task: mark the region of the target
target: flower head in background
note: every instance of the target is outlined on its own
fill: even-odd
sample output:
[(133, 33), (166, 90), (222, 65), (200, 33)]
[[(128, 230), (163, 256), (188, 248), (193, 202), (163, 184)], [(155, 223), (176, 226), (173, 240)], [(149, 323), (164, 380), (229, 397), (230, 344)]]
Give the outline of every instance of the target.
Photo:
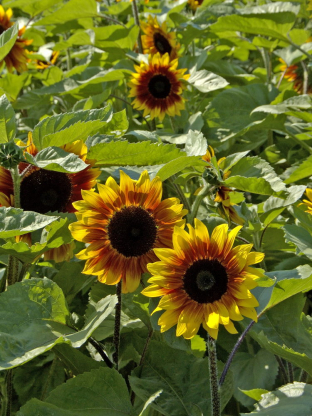
[(312, 190), (311, 188), (307, 188), (306, 191), (306, 195), (308, 199), (304, 199), (302, 205), (306, 205), (307, 209), (306, 213), (307, 212), (312, 215)]
[(48, 61), (36, 60), (36, 68), (39, 69), (45, 69), (55, 64), (60, 52), (58, 51), (53, 51), (51, 57), (50, 61)]
[[(87, 150), (87, 146), (80, 140), (60, 146), (62, 149), (69, 153), (74, 153), (90, 166), (79, 172), (71, 174), (47, 170), (36, 167), (23, 162), (19, 163), (19, 172), (27, 170), (21, 182), (20, 193), (21, 208), (28, 211), (34, 211), (43, 214), (53, 211), (73, 213), (74, 211), (73, 202), (81, 200), (81, 190), (90, 190), (95, 186), (97, 177), (101, 174), (100, 169), (94, 167), (94, 161), (86, 160)], [(0, 166), (0, 206), (14, 206), (14, 195), (12, 178), (10, 172), (6, 169)], [(45, 258), (57, 261), (62, 261), (69, 258), (69, 253), (72, 257), (73, 244), (66, 248), (62, 246), (53, 250), (53, 253), (45, 252)], [(32, 140), (32, 135), (30, 132), (26, 144), (20, 141), (17, 144), (34, 157), (38, 152)]]
[(164, 22), (160, 25), (156, 17), (149, 15), (147, 23), (141, 21), (141, 28), (144, 33), (142, 36), (142, 44), (144, 53), (153, 55), (159, 52), (161, 56), (167, 52), (171, 60), (178, 58), (178, 51), (180, 47), (176, 40), (176, 36), (174, 32), (168, 32), (166, 22)]
[(215, 228), (210, 237), (206, 226), (195, 218), (195, 229), (188, 224), (189, 232), (175, 227), (173, 238), (173, 249), (158, 249), (154, 250), (160, 261), (148, 265), (148, 270), (153, 275), (148, 281), (152, 284), (145, 288), (142, 293), (150, 297), (162, 297), (155, 311), (165, 310), (158, 320), (162, 333), (177, 324), (176, 335), (189, 339), (196, 335), (201, 325), (216, 340), (221, 323), (229, 333), (235, 334), (237, 331), (232, 321), (242, 320), (244, 316), (257, 320), (257, 314), (254, 308), (259, 304), (250, 291), (257, 286), (256, 280), (263, 275), (262, 270), (248, 267), (252, 264), (261, 262), (265, 254), (255, 252), (251, 252), (252, 244), (239, 245), (233, 248), (235, 238), (241, 227), (239, 226), (228, 232), (228, 225), (220, 225)]
[(190, 9), (194, 12), (200, 7), (204, 0), (188, 0), (188, 3), (187, 4)]
[(158, 259), (152, 249), (162, 247), (172, 247), (172, 235), (174, 227), (184, 227), (183, 217), (187, 212), (177, 198), (169, 198), (162, 201), (162, 181), (157, 177), (150, 181), (147, 171), (143, 172), (137, 181), (133, 180), (121, 170), (120, 175), (120, 185), (118, 185), (112, 177), (108, 178), (105, 185), (98, 184), (99, 194), (88, 191), (82, 191), (83, 200), (75, 203), (74, 206), (77, 210), (76, 214), (78, 221), (69, 226), (71, 232), (75, 239), (88, 244), (87, 248), (76, 254), (78, 258), (86, 261), (83, 273), (96, 275), (99, 281), (110, 285), (117, 284), (122, 278), (122, 289), (124, 293), (135, 291), (138, 286), (143, 272), (147, 272), (147, 264)]
[(151, 119), (158, 117), (161, 122), (167, 113), (170, 116), (180, 115), (180, 111), (185, 108), (185, 102), (182, 96), (183, 89), (186, 87), (185, 82), (191, 75), (185, 73), (187, 69), (177, 69), (178, 63), (177, 59), (170, 61), (168, 52), (163, 55), (158, 53), (149, 57), (149, 64), (142, 62), (140, 66), (135, 66), (136, 73), (133, 73), (131, 80), (129, 83), (130, 89), (131, 87), (129, 96), (135, 98), (132, 104), (135, 109), (140, 110), (144, 110), (143, 117), (150, 115)]
[[(214, 201), (219, 203), (218, 210), (221, 216), (226, 218), (229, 221), (231, 221), (239, 225), (244, 225), (244, 220), (239, 216), (234, 208), (235, 204), (231, 202), (231, 195), (232, 189), (223, 185), (218, 186)], [(211, 158), (215, 156), (214, 149), (210, 146), (209, 146), (206, 153), (202, 158), (204, 160), (208, 163), (211, 163)], [(227, 158), (223, 157), (217, 161), (218, 166), (222, 168), (222, 162)], [(228, 172), (224, 173), (222, 179), (224, 180), (229, 177), (231, 171), (226, 171)]]
[[(23, 39), (22, 37), (26, 29), (25, 26), (19, 30), (17, 38), (13, 46), (8, 54), (3, 59), (9, 72), (12, 72), (14, 67), (18, 72), (22, 72), (27, 70), (27, 63), (28, 61), (27, 55), (28, 51), (24, 47), (31, 44), (33, 40)], [(12, 13), (12, 9), (10, 8), (5, 11), (4, 9), (0, 4), (0, 35), (15, 24), (11, 21)], [(3, 62), (1, 60), (0, 64)]]
[[(280, 62), (282, 63), (279, 68), (282, 73), (284, 74), (284, 78), (293, 83), (293, 88), (298, 94), (302, 94), (304, 91), (304, 72), (301, 64), (300, 63), (291, 65), (288, 66), (280, 57)], [(312, 86), (311, 81), (307, 86), (307, 92), (308, 94), (312, 94)]]

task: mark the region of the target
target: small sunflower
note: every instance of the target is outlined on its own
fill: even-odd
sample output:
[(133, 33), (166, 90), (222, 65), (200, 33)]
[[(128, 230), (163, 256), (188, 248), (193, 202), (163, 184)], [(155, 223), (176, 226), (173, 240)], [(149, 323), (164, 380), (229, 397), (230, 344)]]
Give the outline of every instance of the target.
[(143, 49), (145, 54), (149, 54), (153, 55), (158, 52), (162, 55), (168, 53), (171, 60), (177, 58), (178, 56), (177, 52), (181, 45), (176, 42), (176, 36), (174, 32), (168, 32), (167, 29), (166, 22), (164, 22), (160, 25), (156, 17), (152, 17), (151, 14), (148, 18), (148, 23), (141, 22), (141, 28), (144, 33), (142, 36), (142, 43)]
[[(14, 67), (19, 73), (27, 70), (27, 62), (28, 60), (27, 55), (27, 51), (24, 47), (31, 44), (34, 40), (22, 39), (22, 37), (26, 28), (24, 27), (19, 30), (17, 39), (16, 39), (15, 43), (9, 53), (5, 56), (4, 60), (6, 65), (9, 72), (12, 72)], [(10, 7), (6, 12), (0, 4), (0, 35), (5, 31), (11, 27), (12, 27), (14, 23), (10, 21), (12, 14), (12, 10)], [(2, 62), (0, 60), (0, 65)]]
[(55, 63), (58, 57), (60, 52), (58, 51), (53, 51), (51, 57), (50, 61), (48, 61), (36, 60), (36, 68), (39, 69), (45, 69), (53, 65), (55, 65)]
[(161, 261), (146, 266), (153, 276), (148, 281), (152, 284), (141, 292), (148, 297), (162, 297), (155, 311), (165, 310), (158, 320), (162, 333), (177, 324), (176, 335), (189, 339), (194, 337), (197, 333), (201, 324), (211, 337), (217, 339), (219, 324), (223, 325), (229, 333), (235, 334), (237, 331), (232, 321), (243, 320), (243, 315), (257, 321), (257, 314), (254, 308), (259, 304), (250, 290), (257, 286), (256, 279), (264, 275), (262, 270), (249, 267), (251, 264), (258, 263), (263, 259), (264, 253), (251, 252), (252, 244), (239, 245), (233, 248), (235, 238), (241, 227), (236, 227), (228, 233), (228, 226), (223, 224), (216, 227), (210, 237), (206, 226), (200, 221), (195, 219), (195, 229), (188, 224), (189, 232), (175, 227), (173, 237), (173, 249), (154, 249), (155, 253)]
[[(87, 147), (82, 141), (77, 141), (61, 146), (66, 152), (75, 154), (90, 166), (77, 173), (69, 174), (60, 172), (50, 171), (33, 166), (23, 162), (19, 164), (19, 171), (22, 172), (27, 168), (27, 170), (21, 181), (20, 194), (21, 208), (28, 211), (34, 211), (43, 214), (51, 211), (66, 212), (74, 212), (73, 202), (81, 200), (81, 190), (89, 190), (94, 187), (96, 183), (96, 179), (100, 174), (99, 168), (93, 168), (94, 161), (86, 159)], [(14, 206), (14, 195), (12, 178), (10, 172), (6, 169), (0, 166), (0, 206)], [(32, 134), (29, 132), (27, 143), (18, 142), (18, 145), (34, 156), (39, 153), (32, 141)], [(53, 249), (54, 257), (47, 252), (44, 257), (58, 261), (62, 257), (60, 252), (64, 252), (64, 247)], [(65, 258), (68, 258), (68, 254), (72, 247), (72, 245), (65, 250), (67, 253)]]
[(99, 281), (111, 285), (117, 284), (122, 278), (122, 289), (124, 293), (135, 291), (139, 284), (142, 273), (147, 271), (146, 264), (158, 260), (152, 248), (167, 247), (172, 247), (172, 235), (174, 226), (183, 227), (184, 223), (183, 217), (187, 212), (177, 198), (169, 198), (161, 201), (162, 193), (162, 181), (157, 177), (150, 181), (147, 171), (143, 172), (137, 182), (133, 180), (121, 170), (120, 175), (120, 185), (118, 185), (112, 177), (108, 178), (105, 185), (98, 184), (99, 194), (87, 191), (82, 192), (83, 201), (75, 202), (74, 206), (77, 210), (76, 214), (78, 221), (69, 226), (71, 232), (75, 239), (89, 244), (87, 248), (77, 254), (78, 259), (87, 260), (82, 273), (96, 275)]
[(307, 212), (312, 215), (312, 190), (311, 188), (307, 188), (306, 191), (306, 195), (308, 199), (309, 200), (305, 199), (302, 201), (304, 202), (300, 204), (302, 205), (306, 205), (307, 207)]
[(166, 114), (170, 116), (180, 115), (180, 110), (185, 109), (185, 102), (181, 95), (185, 86), (184, 81), (188, 79), (190, 75), (184, 73), (187, 69), (177, 69), (178, 63), (177, 59), (170, 61), (168, 52), (161, 56), (159, 53), (149, 57), (149, 64), (142, 62), (140, 66), (135, 66), (137, 73), (133, 74), (129, 85), (131, 88), (129, 96), (135, 98), (132, 104), (135, 109), (144, 110), (144, 116), (150, 114), (151, 119), (158, 117), (161, 122)]
[[(279, 68), (282, 73), (284, 73), (284, 78), (288, 80), (289, 82), (293, 82), (293, 88), (298, 94), (302, 94), (303, 92), (304, 80), (303, 69), (301, 65), (295, 65), (297, 64), (290, 65), (288, 66), (280, 57), (280, 62), (282, 63)], [(312, 86), (311, 82), (308, 86), (307, 94), (312, 94)]]
[[(221, 216), (239, 225), (243, 225), (244, 221), (237, 213), (234, 207), (236, 205), (231, 202), (230, 195), (232, 189), (223, 185), (219, 185), (217, 189), (216, 195), (214, 201), (220, 204), (218, 210)], [(211, 158), (215, 156), (214, 150), (210, 145), (202, 159), (209, 163), (211, 162)], [(222, 168), (222, 162), (227, 158), (223, 157), (217, 161), (218, 166)], [(223, 180), (229, 177), (231, 172), (227, 170), (227, 172), (223, 174)]]
[(196, 11), (198, 7), (200, 7), (204, 0), (188, 0), (188, 3), (187, 4), (190, 9), (194, 12)]

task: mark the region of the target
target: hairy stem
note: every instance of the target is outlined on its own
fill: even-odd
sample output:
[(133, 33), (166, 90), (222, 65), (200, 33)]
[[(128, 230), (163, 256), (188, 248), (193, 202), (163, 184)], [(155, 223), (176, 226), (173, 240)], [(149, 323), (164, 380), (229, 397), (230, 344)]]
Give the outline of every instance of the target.
[(282, 360), (279, 356), (275, 355), (275, 357), (278, 363), (279, 367), (283, 380), (283, 381), (286, 385), (288, 382), (288, 375), (284, 364)]
[(292, 363), (288, 362), (287, 363), (288, 374), (289, 382), (292, 383), (294, 382), (294, 376)]
[(139, 31), (138, 40), (137, 38), (139, 53), (142, 54), (143, 54), (143, 49), (141, 37), (141, 31), (139, 17), (137, 5), (136, 0), (133, 0), (132, 5), (133, 14), (135, 22), (135, 24), (139, 27)]
[(47, 377), (45, 381), (40, 399), (41, 400), (43, 401), (46, 398), (51, 382), (53, 376), (56, 368), (58, 358), (55, 356), (50, 367), (50, 369)]
[(114, 353), (113, 354), (113, 358), (117, 371), (118, 369), (119, 351), (120, 339), (120, 335), (121, 315), (121, 311), (122, 301), (121, 297), (122, 289), (122, 280), (119, 280), (121, 281), (117, 284), (117, 288), (116, 292), (118, 301), (115, 307), (115, 321), (114, 336), (113, 341), (115, 349)]
[(88, 340), (88, 341), (96, 350), (100, 355), (103, 360), (109, 368), (113, 368), (113, 364), (108, 357), (102, 347), (101, 344), (91, 337)]
[(212, 416), (221, 416), (220, 394), (220, 390), (218, 382), (217, 363), (216, 345), (216, 341), (209, 335), (208, 336), (207, 344), (208, 354), (209, 369), (210, 379), (211, 401), (212, 411)]

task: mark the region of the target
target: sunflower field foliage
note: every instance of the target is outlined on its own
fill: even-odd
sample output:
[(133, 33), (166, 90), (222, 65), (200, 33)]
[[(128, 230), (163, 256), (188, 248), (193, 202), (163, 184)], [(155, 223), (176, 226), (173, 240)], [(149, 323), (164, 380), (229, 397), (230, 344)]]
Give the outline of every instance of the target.
[(0, 416), (222, 416), (312, 416), (312, 2), (304, 0), (283, 1), (265, 0), (2, 0), (0, 6)]

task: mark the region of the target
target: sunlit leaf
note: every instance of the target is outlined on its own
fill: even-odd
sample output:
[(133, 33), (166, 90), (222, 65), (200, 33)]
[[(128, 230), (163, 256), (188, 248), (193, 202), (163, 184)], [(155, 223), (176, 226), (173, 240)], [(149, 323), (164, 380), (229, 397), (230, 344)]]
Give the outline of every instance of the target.
[(0, 143), (4, 143), (14, 139), (16, 132), (15, 112), (12, 106), (4, 94), (0, 98)]

